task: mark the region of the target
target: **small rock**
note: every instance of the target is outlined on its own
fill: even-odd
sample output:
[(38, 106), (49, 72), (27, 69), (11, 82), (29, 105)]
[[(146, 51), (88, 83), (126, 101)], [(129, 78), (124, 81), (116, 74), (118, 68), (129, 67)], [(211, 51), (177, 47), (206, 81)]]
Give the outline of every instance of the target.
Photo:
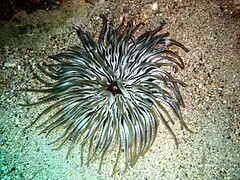
[(0, 137), (0, 145), (2, 145), (8, 140), (6, 138), (2, 137)]
[(93, 4), (92, 5), (98, 1), (99, 0), (85, 0), (86, 4), (87, 3)]
[(13, 16), (12, 20), (15, 21), (20, 22), (24, 21), (27, 16), (27, 14), (25, 10), (22, 10), (20, 11)]
[(15, 68), (17, 66), (17, 62), (12, 59), (8, 59), (5, 63), (4, 61), (4, 67), (7, 68)]
[(152, 4), (152, 10), (155, 11), (158, 9), (158, 3), (156, 2)]

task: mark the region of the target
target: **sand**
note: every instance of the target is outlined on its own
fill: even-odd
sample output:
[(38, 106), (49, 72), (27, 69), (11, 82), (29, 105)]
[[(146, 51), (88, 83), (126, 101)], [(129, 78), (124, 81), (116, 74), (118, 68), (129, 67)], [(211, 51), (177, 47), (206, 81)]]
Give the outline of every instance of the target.
[[(1, 60), (4, 64), (4, 69), (0, 71), (0, 179), (91, 179), (169, 179), (240, 179), (240, 44), (240, 19), (231, 15), (231, 11), (226, 3), (218, 1), (203, 1), (177, 0), (163, 1), (141, 0), (133, 1), (121, 0), (115, 2), (102, 0), (93, 5), (78, 1), (68, 2), (54, 12), (39, 11), (27, 16), (21, 17), (21, 23), (9, 22), (0, 27)], [(111, 172), (114, 155), (107, 155), (101, 174), (97, 173), (98, 167), (97, 161), (89, 166), (80, 166), (79, 151), (76, 147), (70, 157), (66, 160), (67, 145), (58, 150), (52, 150), (56, 145), (47, 144), (52, 141), (59, 135), (58, 131), (54, 132), (47, 138), (44, 134), (38, 135), (40, 131), (35, 125), (24, 133), (23, 130), (47, 105), (28, 108), (19, 105), (20, 103), (35, 102), (39, 96), (34, 94), (18, 91), (24, 87), (40, 87), (39, 83), (33, 79), (30, 66), (36, 67), (37, 62), (48, 61), (47, 57), (80, 42), (79, 41), (72, 27), (80, 24), (83, 29), (97, 35), (101, 27), (100, 13), (106, 14), (107, 18), (115, 24), (119, 23), (124, 14), (128, 20), (133, 19), (146, 21), (146, 25), (138, 33), (157, 27), (163, 19), (168, 23), (164, 30), (170, 32), (172, 38), (181, 42), (190, 49), (189, 53), (180, 52), (186, 65), (185, 69), (181, 71), (175, 76), (188, 84), (187, 88), (181, 88), (186, 107), (182, 109), (184, 120), (195, 133), (190, 133), (185, 130), (181, 131), (178, 122), (172, 127), (177, 136), (179, 143), (179, 148), (177, 149), (171, 136), (161, 123), (156, 141), (145, 157), (140, 159), (134, 168), (130, 168), (125, 174), (119, 172), (111, 178)], [(120, 168), (124, 165), (122, 161)]]

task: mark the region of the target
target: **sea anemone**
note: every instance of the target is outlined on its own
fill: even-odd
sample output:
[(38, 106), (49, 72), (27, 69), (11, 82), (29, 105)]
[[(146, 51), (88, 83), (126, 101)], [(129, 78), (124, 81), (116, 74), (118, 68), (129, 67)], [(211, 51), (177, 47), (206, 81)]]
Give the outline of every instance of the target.
[(135, 33), (143, 23), (134, 26), (131, 20), (125, 26), (124, 19), (118, 27), (108, 26), (107, 20), (104, 15), (99, 15), (103, 20), (103, 25), (99, 36), (98, 43), (94, 41), (89, 32), (83, 32), (79, 26), (75, 28), (81, 41), (82, 45), (72, 47), (65, 52), (50, 57), (55, 62), (53, 63), (39, 65), (42, 76), (37, 73), (33, 75), (46, 87), (39, 89), (25, 89), (28, 91), (48, 94), (40, 98), (38, 102), (25, 105), (28, 106), (43, 104), (43, 103), (52, 102), (27, 128), (31, 127), (34, 124), (45, 114), (51, 114), (49, 118), (39, 125), (47, 135), (57, 128), (61, 127), (65, 130), (60, 137), (52, 143), (61, 142), (59, 147), (68, 142), (70, 143), (69, 147), (68, 154), (77, 143), (80, 143), (81, 151), (81, 161), (83, 164), (84, 147), (88, 145), (88, 150), (86, 163), (87, 165), (97, 159), (100, 159), (99, 172), (106, 154), (113, 150), (117, 153), (113, 168), (113, 173), (116, 172), (118, 162), (123, 151), (125, 158), (125, 170), (130, 166), (134, 166), (140, 157), (144, 155), (150, 148), (154, 142), (157, 134), (157, 130), (160, 123), (163, 123), (172, 136), (177, 146), (177, 140), (175, 135), (169, 124), (170, 123), (174, 124), (173, 115), (179, 120), (181, 127), (189, 131), (189, 129), (183, 120), (180, 108), (184, 104), (178, 85), (185, 86), (183, 82), (174, 78), (170, 72), (172, 71), (177, 72), (178, 68), (184, 68), (184, 64), (182, 58), (175, 52), (168, 48), (172, 46), (177, 46), (188, 52), (188, 49), (180, 43), (172, 39), (168, 38), (169, 33), (158, 34), (162, 29), (165, 23), (164, 21), (155, 29), (147, 32), (137, 37), (133, 37)]

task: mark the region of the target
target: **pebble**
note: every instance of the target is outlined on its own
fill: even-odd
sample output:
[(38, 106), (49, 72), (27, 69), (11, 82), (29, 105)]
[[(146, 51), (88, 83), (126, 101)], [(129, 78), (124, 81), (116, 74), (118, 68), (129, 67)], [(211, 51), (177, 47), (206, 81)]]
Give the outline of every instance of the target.
[(0, 145), (4, 145), (5, 143), (6, 141), (7, 143), (7, 139), (3, 137), (0, 137)]
[(156, 2), (152, 4), (152, 10), (154, 11), (158, 10), (158, 3)]

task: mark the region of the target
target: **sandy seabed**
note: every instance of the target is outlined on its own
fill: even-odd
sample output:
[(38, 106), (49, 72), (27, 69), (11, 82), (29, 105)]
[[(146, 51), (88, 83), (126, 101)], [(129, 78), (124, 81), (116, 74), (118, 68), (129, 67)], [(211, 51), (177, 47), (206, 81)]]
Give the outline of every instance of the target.
[[(0, 71), (0, 179), (118, 179), (240, 179), (240, 45), (240, 20), (231, 16), (231, 12), (219, 1), (206, 1), (174, 0), (166, 1), (138, 0), (134, 1), (120, 0), (114, 2), (101, 0), (93, 5), (87, 4), (80, 0), (67, 3), (54, 12), (39, 11), (24, 17), (20, 14), (15, 18), (20, 18), (21, 22), (8, 22), (0, 27), (1, 61), (4, 61), (4, 69)], [(114, 156), (107, 156), (101, 174), (97, 174), (98, 162), (90, 165), (81, 167), (78, 149), (76, 148), (69, 158), (65, 159), (67, 146), (52, 152), (53, 145), (47, 145), (57, 137), (58, 132), (54, 132), (47, 139), (44, 135), (38, 135), (40, 130), (33, 127), (24, 133), (22, 129), (32, 121), (47, 105), (28, 108), (20, 106), (17, 104), (37, 100), (37, 95), (17, 91), (23, 87), (40, 87), (39, 83), (32, 79), (32, 75), (30, 65), (35, 66), (38, 62), (47, 61), (47, 56), (58, 52), (80, 42), (72, 28), (79, 23), (84, 30), (90, 31), (93, 35), (97, 35), (101, 27), (101, 20), (98, 15), (104, 13), (109, 20), (118, 24), (124, 15), (128, 20), (133, 18), (146, 21), (146, 25), (138, 33), (157, 27), (163, 19), (168, 23), (164, 30), (170, 32), (170, 36), (185, 45), (190, 49), (189, 53), (180, 52), (186, 67), (178, 73), (177, 77), (189, 85), (185, 88), (180, 88), (187, 107), (182, 109), (184, 120), (195, 133), (190, 133), (184, 130), (182, 131), (177, 123), (172, 127), (177, 136), (179, 143), (179, 148), (177, 149), (171, 136), (161, 123), (156, 141), (145, 157), (140, 159), (134, 168), (130, 169), (124, 175), (120, 172), (111, 178), (112, 163)], [(120, 168), (124, 165), (122, 161)]]

